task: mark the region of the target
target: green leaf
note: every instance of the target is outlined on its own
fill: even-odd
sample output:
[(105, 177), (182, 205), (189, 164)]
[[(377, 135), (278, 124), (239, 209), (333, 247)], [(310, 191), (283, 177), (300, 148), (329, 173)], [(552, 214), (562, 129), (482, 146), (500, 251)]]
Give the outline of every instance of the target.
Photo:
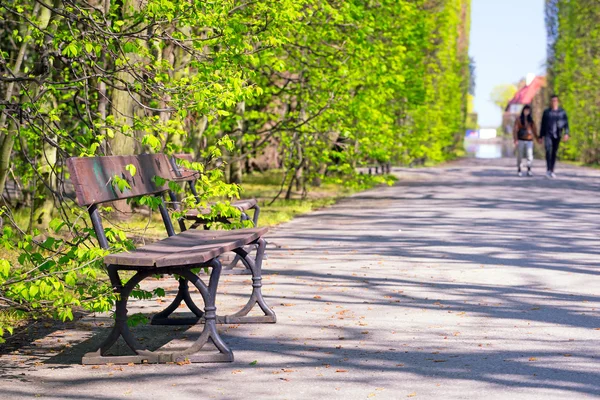
[(57, 218), (50, 220), (49, 227), (56, 233), (58, 233), (60, 231), (62, 227), (66, 225), (66, 224), (67, 223), (62, 220)]
[(34, 298), (39, 292), (39, 287), (34, 284), (32, 284), (29, 288), (29, 296), (30, 298)]
[(161, 141), (156, 137), (155, 136), (150, 134), (146, 134), (142, 139), (142, 144), (149, 146), (156, 151), (160, 150), (161, 145)]
[(70, 57), (77, 57), (79, 50), (77, 45), (75, 42), (71, 42), (63, 49), (62, 54), (67, 56)]
[(58, 316), (60, 320), (64, 322), (68, 320), (73, 320), (73, 316), (72, 309), (70, 308), (65, 308), (61, 310), (60, 309)]
[(134, 327), (140, 324), (146, 324), (150, 321), (149, 320), (146, 316), (140, 313), (136, 313), (128, 317), (127, 321), (127, 325), (131, 327)]
[(128, 181), (116, 175), (115, 175), (112, 180), (113, 184), (117, 186), (121, 193), (124, 193), (126, 189), (131, 189), (131, 187)]
[(71, 271), (66, 274), (64, 279), (66, 284), (70, 286), (75, 286), (77, 282), (77, 276), (75, 272), (73, 271)]
[(56, 240), (56, 239), (52, 237), (48, 237), (45, 241), (44, 240), (43, 247), (47, 249), (52, 249)]
[(1, 259), (0, 260), (0, 276), (4, 278), (7, 278), (9, 274), (10, 270), (10, 263), (7, 261), (9, 260)]
[(136, 174), (137, 169), (136, 168), (133, 164), (130, 164), (126, 166), (125, 169), (130, 172), (130, 173), (133, 178)]
[(152, 179), (152, 181), (157, 185), (155, 186), (161, 187), (165, 185), (167, 181), (167, 180), (163, 178), (158, 176), (154, 176)]

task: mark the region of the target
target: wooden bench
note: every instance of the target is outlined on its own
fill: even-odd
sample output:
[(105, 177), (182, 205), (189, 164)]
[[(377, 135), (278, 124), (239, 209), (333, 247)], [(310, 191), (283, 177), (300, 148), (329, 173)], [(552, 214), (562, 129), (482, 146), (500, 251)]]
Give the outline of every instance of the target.
[[(109, 248), (98, 206), (103, 203), (151, 194), (160, 198), (159, 209), (169, 237), (154, 243), (140, 247), (132, 251), (108, 255), (104, 260), (111, 283), (118, 296), (115, 306), (115, 323), (111, 332), (96, 352), (88, 353), (82, 359), (83, 364), (176, 362), (187, 360), (194, 362), (233, 362), (233, 353), (221, 338), (216, 328), (216, 312), (215, 299), (222, 265), (217, 257), (226, 252), (234, 251), (242, 257), (247, 264), (254, 268), (262, 263), (260, 255), (253, 260), (242, 248), (253, 243), (264, 249), (266, 243), (262, 237), (267, 231), (266, 227), (228, 231), (188, 230), (179, 234), (175, 233), (163, 196), (169, 189), (167, 184), (159, 185), (154, 182), (155, 177), (171, 180), (181, 179), (181, 174), (175, 173), (168, 157), (164, 154), (79, 158), (69, 158), (67, 163), (75, 189), (78, 204), (87, 207), (100, 247)], [(127, 325), (127, 301), (132, 291), (143, 279), (156, 274), (175, 274), (181, 277), (179, 292), (173, 303), (161, 313), (156, 323), (180, 324), (205, 323), (200, 336), (192, 346), (185, 350), (172, 352), (146, 350), (134, 339)], [(134, 353), (130, 356), (110, 356), (107, 352), (120, 336), (128, 346)], [(167, 318), (183, 300), (197, 318)], [(187, 289), (189, 281), (199, 290), (204, 302), (203, 312), (193, 302)], [(210, 268), (210, 275), (208, 285), (191, 270), (199, 268)], [(113, 183), (115, 176), (126, 180), (130, 187), (121, 191)], [(124, 285), (118, 271), (132, 271), (133, 275)], [(216, 351), (201, 351), (209, 341), (214, 345)], [(133, 175), (125, 168), (132, 164), (137, 172)], [(260, 288), (261, 284), (259, 280), (252, 283)]]

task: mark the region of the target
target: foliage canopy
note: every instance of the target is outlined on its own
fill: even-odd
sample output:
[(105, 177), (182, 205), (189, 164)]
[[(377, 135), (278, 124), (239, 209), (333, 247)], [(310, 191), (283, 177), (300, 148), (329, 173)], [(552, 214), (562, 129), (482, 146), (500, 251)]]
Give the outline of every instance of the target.
[[(0, 260), (0, 310), (71, 319), (74, 306), (96, 311), (109, 311), (114, 300), (101, 260), (107, 251), (97, 248), (84, 211), (74, 205), (64, 160), (71, 156), (130, 154), (145, 152), (192, 152), (201, 175), (198, 189), (203, 199), (237, 197), (245, 171), (275, 167), (284, 169), (280, 194), (290, 195), (293, 189), (304, 193), (324, 179), (358, 183), (357, 167), (371, 163), (442, 161), (452, 157), (463, 133), (470, 81), (468, 51), (470, 0), (277, 0), (222, 0), (210, 2), (191, 0), (15, 0), (0, 3), (0, 191), (3, 195), (2, 216), (5, 222), (0, 244), (12, 256)], [(116, 225), (106, 230), (114, 250), (131, 245)], [(14, 218), (21, 209), (31, 214), (25, 227)], [(0, 325), (0, 339), (6, 328)]]

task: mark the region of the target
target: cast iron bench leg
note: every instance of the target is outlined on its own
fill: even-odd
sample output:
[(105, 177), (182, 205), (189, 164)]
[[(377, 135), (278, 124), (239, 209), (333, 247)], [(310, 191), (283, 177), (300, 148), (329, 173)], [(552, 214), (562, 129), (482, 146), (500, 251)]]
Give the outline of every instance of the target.
[[(113, 362), (114, 363), (123, 356), (105, 356), (106, 353), (118, 339), (119, 337), (123, 338), (129, 348), (136, 353), (139, 345), (130, 333), (127, 323), (127, 300), (132, 290), (145, 278), (150, 274), (138, 271), (124, 287), (118, 273), (118, 267), (111, 264), (108, 268), (109, 277), (114, 290), (119, 296), (115, 306), (115, 322), (111, 332), (108, 337), (104, 340), (96, 352), (85, 354), (82, 361), (85, 364), (92, 364)], [(130, 357), (126, 356), (127, 360), (123, 359), (123, 362), (136, 362), (128, 358), (135, 358), (135, 356)]]
[[(251, 272), (247, 266), (246, 267), (245, 269), (234, 269), (240, 260), (240, 256), (236, 253), (233, 260), (228, 264), (224, 266), (223, 270), (224, 274), (228, 275), (233, 274), (250, 274)], [(241, 212), (241, 218), (242, 224), (244, 221), (251, 220), (245, 212)]]
[[(96, 352), (88, 353), (83, 356), (82, 363), (87, 365), (111, 363), (119, 364), (136, 363), (154, 363), (177, 362), (189, 360), (191, 362), (233, 362), (233, 353), (221, 338), (216, 328), (216, 313), (215, 300), (217, 287), (221, 271), (221, 263), (215, 259), (211, 261), (212, 269), (208, 286), (188, 268), (184, 269), (171, 269), (169, 273), (175, 273), (192, 282), (199, 289), (205, 304), (204, 321), (204, 327), (200, 336), (192, 346), (185, 350), (178, 352), (167, 352), (143, 350), (132, 336), (127, 325), (127, 302), (132, 290), (145, 278), (151, 275), (157, 271), (138, 272), (123, 286), (118, 273), (118, 266), (109, 266), (109, 275), (113, 286), (119, 295), (115, 309), (115, 324), (111, 332)], [(111, 356), (105, 354), (116, 341), (122, 336), (127, 345), (136, 355), (127, 356)], [(218, 352), (200, 351), (209, 340), (214, 344)]]
[[(246, 270), (233, 270), (241, 259), (237, 253), (232, 262), (228, 265), (224, 267), (223, 272), (230, 274), (250, 274), (249, 267), (245, 264)], [(260, 213), (260, 208), (257, 204), (250, 209), (254, 209), (254, 212), (252, 220), (254, 228), (258, 226), (258, 220)], [(249, 216), (244, 212), (242, 212), (242, 218), (241, 216), (242, 221), (250, 220)], [(255, 245), (247, 247), (246, 251), (251, 251)]]
[[(219, 316), (217, 319), (219, 323), (230, 323), (234, 324), (253, 323), (276, 323), (276, 316), (274, 312), (266, 303), (262, 294), (262, 262), (266, 244), (265, 239), (261, 238), (257, 242), (258, 246), (255, 260), (251, 257), (248, 252), (243, 249), (239, 249), (235, 250), (244, 264), (252, 271), (253, 288), (251, 296), (246, 305), (239, 311), (234, 314), (226, 316)], [(248, 316), (249, 312), (254, 308), (257, 303), (265, 315), (263, 316)]]
[[(213, 262), (213, 267), (208, 286), (195, 274), (189, 270), (185, 271), (182, 275), (195, 285), (197, 289), (201, 292), (205, 305), (204, 320), (204, 328), (201, 335), (193, 345), (188, 349), (178, 353), (174, 353), (178, 360), (183, 360), (187, 359), (191, 362), (232, 362), (234, 357), (232, 352), (220, 336), (216, 327), (216, 310), (215, 301), (218, 282), (221, 271), (221, 264), (216, 258)], [(218, 354), (213, 353), (203, 354), (200, 351), (210, 339), (219, 352)]]
[[(241, 259), (237, 252), (236, 254), (231, 262), (223, 268), (224, 275), (251, 274), (251, 270), (248, 266), (244, 264), (245, 268), (243, 269), (237, 269), (235, 268), (238, 263)], [(250, 220), (249, 216), (245, 212), (241, 212), (241, 222), (245, 221)], [(247, 247), (248, 251), (252, 250), (253, 245)]]
[(260, 208), (257, 203), (253, 208), (254, 208), (253, 223), (255, 228), (256, 227), (258, 226), (258, 220), (260, 212)]
[[(178, 293), (172, 303), (167, 308), (153, 316), (151, 320), (151, 325), (194, 325), (204, 314), (196, 305), (190, 296), (188, 284), (188, 279), (181, 278), (178, 279), (179, 283)], [(193, 312), (196, 317), (194, 318), (169, 318), (170, 315), (178, 308), (183, 300), (188, 307)]]

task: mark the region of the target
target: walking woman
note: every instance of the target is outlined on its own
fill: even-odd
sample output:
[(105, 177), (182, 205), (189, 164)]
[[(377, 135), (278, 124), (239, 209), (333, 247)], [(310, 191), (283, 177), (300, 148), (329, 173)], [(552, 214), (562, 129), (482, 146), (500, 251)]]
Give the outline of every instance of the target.
[(533, 176), (531, 169), (533, 158), (533, 141), (539, 139), (535, 123), (532, 118), (531, 113), (531, 108), (529, 105), (525, 105), (520, 116), (515, 122), (513, 133), (514, 142), (517, 152), (517, 158), (518, 176), (523, 176), (521, 167), (523, 156), (525, 155), (527, 162), (527, 176)]

